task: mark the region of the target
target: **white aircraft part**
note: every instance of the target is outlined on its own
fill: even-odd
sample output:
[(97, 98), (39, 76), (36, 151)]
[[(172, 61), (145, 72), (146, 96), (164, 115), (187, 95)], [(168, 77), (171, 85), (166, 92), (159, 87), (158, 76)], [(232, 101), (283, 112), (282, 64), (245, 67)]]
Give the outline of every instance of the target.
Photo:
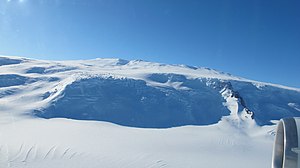
[(285, 119), (281, 119), (279, 123), (278, 123), (274, 146), (273, 150), (272, 163), (272, 168), (300, 168), (300, 154), (299, 156), (300, 150), (299, 146), (300, 142), (300, 118), (287, 118)]

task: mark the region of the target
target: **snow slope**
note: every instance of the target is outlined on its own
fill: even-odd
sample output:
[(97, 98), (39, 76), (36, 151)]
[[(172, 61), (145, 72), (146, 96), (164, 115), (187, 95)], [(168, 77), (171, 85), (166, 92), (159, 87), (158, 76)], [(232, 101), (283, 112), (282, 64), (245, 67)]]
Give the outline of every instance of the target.
[(273, 122), (283, 117), (300, 116), (299, 110), (300, 104), (300, 89), (253, 81), (207, 68), (191, 67), (183, 65), (169, 65), (136, 60), (130, 61), (118, 59), (104, 59), (69, 61), (46, 61), (15, 57), (0, 56), (0, 167), (132, 167), (262, 167), (270, 167), (274, 127)]

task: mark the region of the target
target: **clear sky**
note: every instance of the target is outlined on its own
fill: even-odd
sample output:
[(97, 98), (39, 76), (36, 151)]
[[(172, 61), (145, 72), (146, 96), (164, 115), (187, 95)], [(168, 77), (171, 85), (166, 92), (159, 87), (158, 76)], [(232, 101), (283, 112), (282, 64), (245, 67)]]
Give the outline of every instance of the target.
[(183, 64), (213, 68), (222, 71), (247, 78), (262, 81), (286, 85), (300, 88), (300, 0), (295, 0), (0, 0), (0, 55), (17, 55), (31, 58), (52, 60), (89, 59), (100, 57), (110, 58), (110, 57), (126, 59), (141, 59), (149, 61), (174, 64)]

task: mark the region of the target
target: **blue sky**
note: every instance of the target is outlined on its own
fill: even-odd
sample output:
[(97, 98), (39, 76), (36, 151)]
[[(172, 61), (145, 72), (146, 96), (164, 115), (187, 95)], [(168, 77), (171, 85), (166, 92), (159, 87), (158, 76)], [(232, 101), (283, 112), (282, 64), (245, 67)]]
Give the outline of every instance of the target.
[(0, 0), (0, 55), (17, 55), (31, 58), (52, 60), (81, 59), (91, 59), (99, 57), (110, 57), (126, 59), (141, 59), (156, 62), (175, 64), (185, 64), (212, 68), (250, 79), (286, 85), (300, 88), (300, 0), (164, 0)]

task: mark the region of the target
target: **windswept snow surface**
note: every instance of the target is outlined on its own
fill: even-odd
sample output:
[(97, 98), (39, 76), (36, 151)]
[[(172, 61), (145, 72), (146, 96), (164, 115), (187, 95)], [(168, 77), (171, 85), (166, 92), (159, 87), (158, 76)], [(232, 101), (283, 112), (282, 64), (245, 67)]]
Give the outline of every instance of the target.
[(270, 167), (273, 139), (275, 126), (272, 122), (284, 117), (300, 116), (299, 108), (300, 89), (253, 81), (207, 68), (192, 67), (181, 65), (169, 65), (136, 60), (130, 61), (119, 59), (103, 59), (72, 61), (52, 61), (34, 60), (18, 57), (12, 57), (0, 56), (0, 167), (69, 167), (76, 168), (97, 167), (113, 168), (126, 167), (134, 168), (149, 167), (192, 168), (196, 167), (225, 168)]
[(5, 125), (0, 126), (1, 135), (0, 138), (1, 149), (0, 156), (0, 167), (25, 168), (63, 168), (67, 167), (74, 168), (97, 168), (101, 167), (110, 168), (158, 168), (162, 167), (175, 168), (190, 167), (188, 168), (208, 167), (215, 168), (226, 167), (230, 168), (235, 167), (237, 168), (270, 167), (272, 145), (272, 138), (264, 133), (271, 128), (259, 128), (255, 134), (250, 135), (246, 135), (238, 130), (224, 123), (208, 126), (188, 126), (165, 129), (147, 129), (119, 126), (104, 122), (86, 121), (79, 121), (63, 119), (28, 119)]

